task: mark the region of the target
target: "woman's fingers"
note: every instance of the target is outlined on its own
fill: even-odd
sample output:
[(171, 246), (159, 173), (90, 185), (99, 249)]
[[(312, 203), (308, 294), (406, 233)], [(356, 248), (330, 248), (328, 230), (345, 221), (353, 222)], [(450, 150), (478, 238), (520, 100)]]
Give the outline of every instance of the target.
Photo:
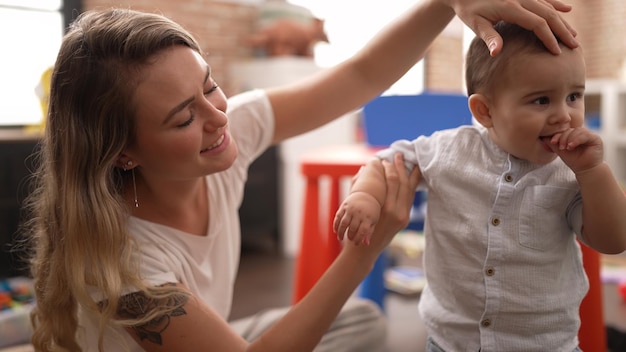
[(387, 194), (384, 206), (383, 217), (390, 218), (390, 227), (398, 231), (402, 229), (408, 225), (409, 215), (415, 194), (415, 187), (417, 183), (415, 173), (407, 174), (402, 155), (399, 153), (394, 156), (393, 164), (385, 161), (383, 163), (387, 185)]
[(556, 0), (526, 0), (521, 5), (537, 17), (530, 20), (528, 24), (519, 23), (521, 26), (533, 31), (549, 49), (552, 53), (559, 53), (560, 51), (556, 38), (558, 38), (569, 47), (574, 48), (579, 45), (575, 37), (576, 33), (566, 20), (563, 19), (558, 11), (563, 12), (567, 12), (571, 10), (571, 6), (565, 4)]
[(466, 0), (462, 7), (458, 2), (455, 8), (458, 17), (480, 37), (488, 47), (492, 56), (497, 55), (505, 44), (500, 36), (493, 28), (494, 24), (501, 20), (519, 25), (534, 32), (551, 52), (557, 54), (561, 52), (556, 37), (568, 46), (574, 48), (579, 45), (575, 38), (576, 32), (559, 14), (571, 11), (571, 6), (557, 0), (501, 0), (495, 1), (471, 0)]

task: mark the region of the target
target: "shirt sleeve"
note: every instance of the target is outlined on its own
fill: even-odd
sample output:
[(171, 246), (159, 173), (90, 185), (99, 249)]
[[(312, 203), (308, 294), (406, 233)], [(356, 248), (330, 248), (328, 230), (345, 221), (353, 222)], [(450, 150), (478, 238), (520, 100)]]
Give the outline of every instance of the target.
[(413, 142), (406, 140), (399, 140), (394, 142), (387, 148), (380, 151), (375, 154), (378, 158), (392, 162), (395, 154), (400, 153), (403, 155), (404, 161), (405, 166), (408, 174), (415, 166), (419, 167), (418, 163), (416, 150)]
[(234, 96), (229, 99), (227, 113), (229, 120), (229, 127), (232, 135), (235, 139), (238, 149), (238, 161), (247, 164), (251, 163), (269, 147), (273, 138), (274, 128), (274, 113), (265, 91), (261, 90), (252, 90)]
[(587, 244), (584, 240), (582, 236), (582, 229), (583, 225), (582, 216), (582, 196), (579, 190), (574, 198), (570, 203), (567, 209), (567, 220), (571, 228), (575, 233), (578, 239), (583, 243)]

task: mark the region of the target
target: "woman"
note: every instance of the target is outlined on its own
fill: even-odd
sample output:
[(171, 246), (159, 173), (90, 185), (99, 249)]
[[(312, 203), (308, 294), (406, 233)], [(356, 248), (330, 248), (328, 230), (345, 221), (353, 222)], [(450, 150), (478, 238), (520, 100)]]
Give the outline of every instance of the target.
[(406, 13), (350, 60), (294, 85), (265, 91), (252, 91), (227, 100), (217, 85), (195, 39), (180, 26), (161, 16), (122, 10), (83, 13), (65, 36), (54, 69), (46, 131), (42, 147), (36, 189), (29, 201), (33, 219), (30, 224), (35, 252), (31, 264), (38, 304), (33, 313), (33, 344), (37, 350), (178, 351), (307, 351), (315, 348), (344, 304), (396, 232), (407, 224), (411, 201), (406, 190), (416, 187), (417, 173), (406, 176), (401, 159), (385, 166), (389, 191), (384, 213), (369, 246), (348, 245), (309, 294), (255, 340), (248, 342), (227, 324), (239, 255), (239, 224), (237, 215), (249, 164), (272, 144), (317, 127), (367, 102), (388, 87), (422, 57), (426, 48), (457, 12), (486, 42), (495, 55), (503, 44), (490, 25), (501, 18), (534, 29), (556, 54), (558, 46), (551, 30), (572, 46), (577, 45), (569, 27), (557, 14), (571, 8), (553, 0), (428, 0)]

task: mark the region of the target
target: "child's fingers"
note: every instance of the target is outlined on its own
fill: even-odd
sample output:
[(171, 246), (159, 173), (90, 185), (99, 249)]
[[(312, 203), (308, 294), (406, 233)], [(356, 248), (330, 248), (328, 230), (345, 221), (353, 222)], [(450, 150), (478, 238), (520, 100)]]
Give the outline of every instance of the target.
[(353, 240), (354, 243), (359, 244), (363, 243), (365, 244), (369, 244), (375, 225), (374, 224), (362, 222), (359, 226), (358, 230), (356, 231), (356, 235), (354, 239)]
[(554, 135), (551, 140), (551, 144), (555, 144), (559, 150), (572, 150), (582, 145), (586, 145), (601, 144), (601, 141), (597, 135), (587, 129), (581, 128), (570, 128), (570, 129)]
[(594, 145), (601, 145), (602, 142), (598, 135), (586, 129), (580, 128), (575, 129), (569, 134), (566, 146), (566, 150), (571, 150), (577, 148), (578, 146), (585, 145), (593, 146)]
[(555, 134), (551, 139), (551, 143), (556, 145), (556, 147), (560, 150), (566, 150), (569, 137), (569, 135), (572, 133), (573, 129), (568, 129), (568, 130)]
[(334, 233), (339, 233), (339, 229), (345, 210), (341, 209), (339, 209), (336, 213), (333, 222), (333, 230), (336, 232)]
[(355, 241), (355, 239), (359, 233), (360, 222), (358, 218), (353, 217), (349, 223), (347, 233), (348, 237), (351, 241)]
[(369, 238), (373, 230), (374, 226), (361, 221), (356, 217), (349, 218), (344, 210), (337, 213), (334, 222), (334, 230), (336, 233), (338, 240), (343, 241), (344, 237), (346, 237), (357, 244), (365, 241), (369, 242)]
[(336, 215), (334, 221), (333, 227), (337, 236), (338, 240), (342, 241), (350, 223), (350, 219), (347, 218), (345, 210), (340, 210)]

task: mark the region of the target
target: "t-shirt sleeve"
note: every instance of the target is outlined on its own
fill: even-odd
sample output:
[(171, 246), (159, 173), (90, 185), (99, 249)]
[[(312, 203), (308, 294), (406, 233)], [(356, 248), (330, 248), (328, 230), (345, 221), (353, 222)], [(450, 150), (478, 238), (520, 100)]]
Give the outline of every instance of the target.
[(416, 150), (412, 142), (407, 140), (399, 140), (392, 143), (389, 147), (378, 152), (375, 154), (378, 158), (392, 162), (395, 154), (400, 153), (403, 155), (405, 165), (407, 172), (410, 172), (415, 166), (419, 167), (417, 157)]
[(235, 140), (238, 148), (238, 162), (249, 164), (265, 151), (270, 145), (273, 137), (274, 129), (274, 114), (270, 102), (264, 90), (252, 90), (234, 96), (229, 99), (228, 104), (227, 114), (229, 118), (229, 126), (231, 134)]
[(446, 153), (448, 153), (450, 147), (455, 144), (458, 137), (458, 132), (463, 130), (463, 128), (456, 128), (445, 130), (437, 131), (428, 136), (420, 136), (411, 141), (405, 140), (398, 140), (394, 142), (386, 149), (379, 151), (376, 155), (380, 158), (385, 160), (392, 161), (393, 157), (396, 153), (402, 153), (407, 171), (412, 170), (414, 166), (419, 168), (421, 175), (418, 190), (424, 190), (429, 179), (433, 175), (441, 171), (441, 163), (437, 162)]

